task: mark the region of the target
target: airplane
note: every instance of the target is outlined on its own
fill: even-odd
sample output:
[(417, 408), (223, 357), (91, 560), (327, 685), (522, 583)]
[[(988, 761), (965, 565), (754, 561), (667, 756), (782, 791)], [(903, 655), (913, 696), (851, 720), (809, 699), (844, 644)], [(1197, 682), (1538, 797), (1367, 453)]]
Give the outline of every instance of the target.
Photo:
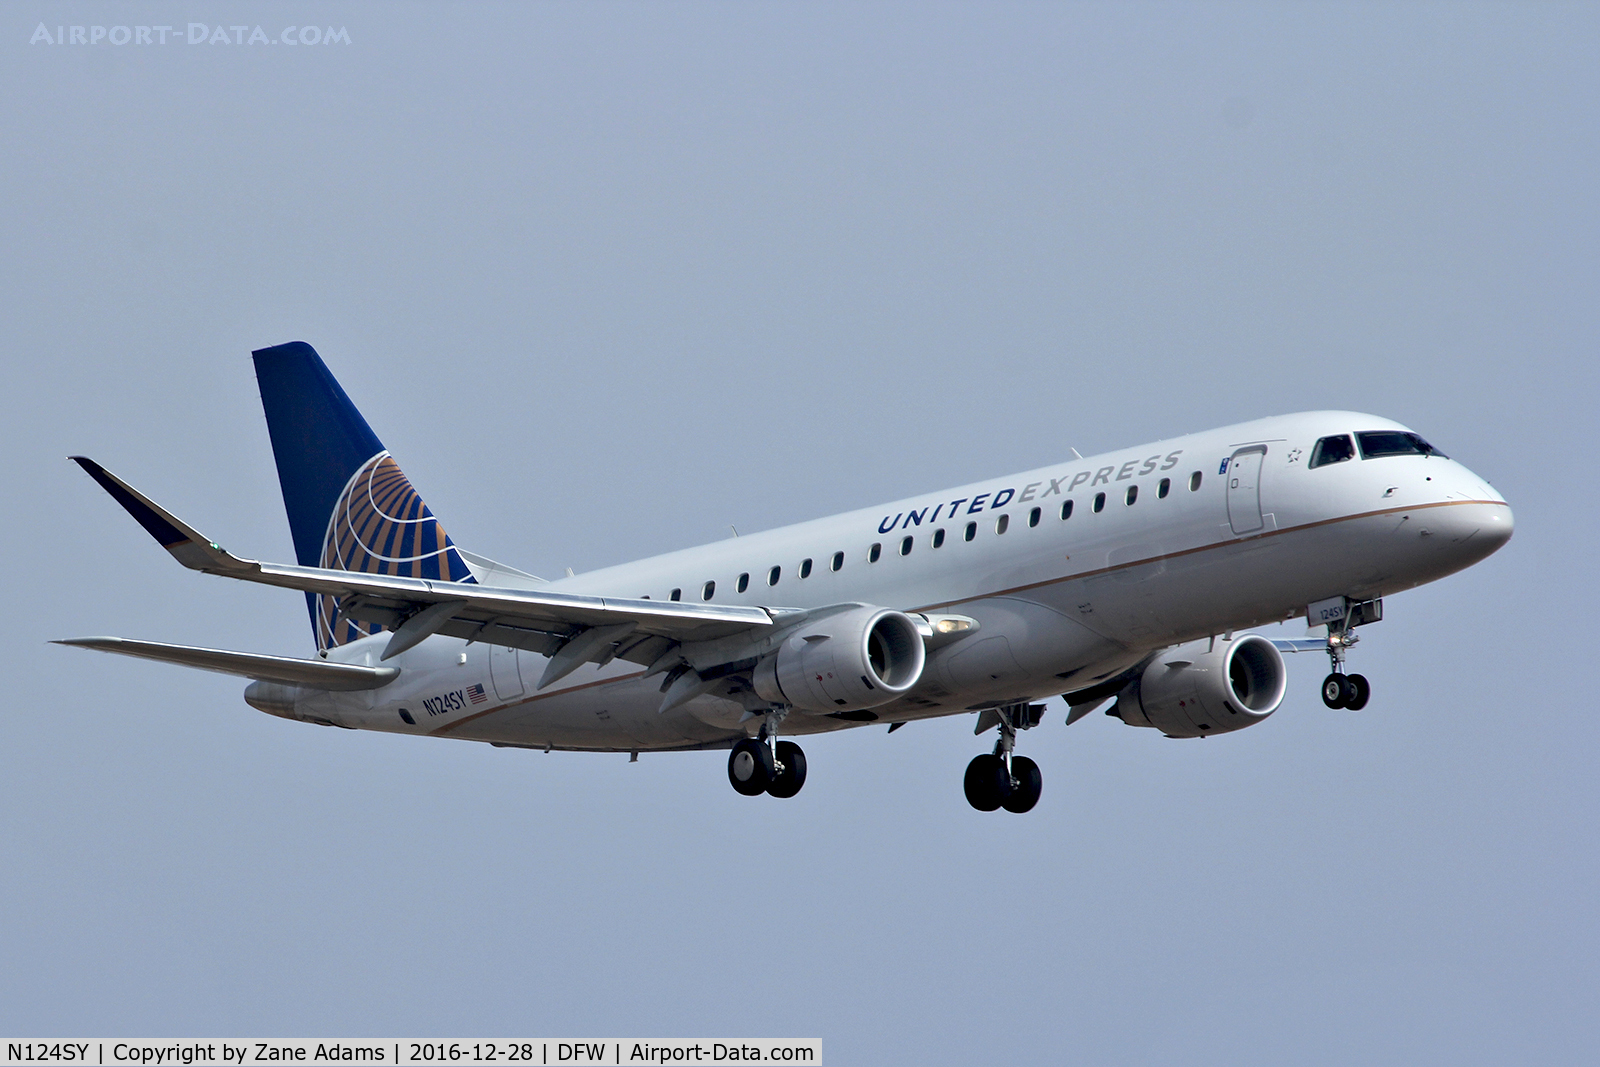
[[(806, 781), (807, 760), (795, 736), (975, 713), (975, 735), (996, 730), (995, 744), (966, 767), (965, 798), (979, 811), (1030, 811), (1043, 790), (1038, 764), (1015, 751), (1019, 734), (1042, 723), (1048, 697), (1064, 696), (1069, 726), (1111, 700), (1107, 715), (1172, 738), (1203, 738), (1260, 724), (1287, 694), (1284, 653), (1325, 651), (1331, 664), (1320, 693), (1327, 707), (1360, 710), (1371, 697), (1368, 679), (1344, 668), (1359, 627), (1382, 620), (1382, 598), (1461, 571), (1498, 550), (1514, 532), (1511, 507), (1486, 481), (1396, 421), (1350, 411), (1316, 411), (1267, 418), (1045, 467), (549, 581), (457, 547), (309, 343), (291, 342), (252, 353), (297, 560), (292, 566), (233, 555), (87, 456), (70, 457), (187, 569), (304, 592), (316, 645), (316, 658), (283, 657), (100, 636), (56, 642), (248, 677), (244, 701), (273, 716), (326, 726), (476, 741), (507, 748), (621, 753), (729, 749), (728, 781), (743, 796), (795, 797)], [(1303, 616), (1308, 637), (1277, 640), (1245, 631)]]

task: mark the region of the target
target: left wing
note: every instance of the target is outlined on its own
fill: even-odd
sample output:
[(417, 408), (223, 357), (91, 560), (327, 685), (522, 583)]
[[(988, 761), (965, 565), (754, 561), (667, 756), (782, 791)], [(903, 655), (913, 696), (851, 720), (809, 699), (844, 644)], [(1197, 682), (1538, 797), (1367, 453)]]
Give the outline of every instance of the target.
[(435, 633), (532, 651), (553, 658), (538, 687), (549, 685), (586, 662), (605, 663), (616, 657), (650, 666), (650, 673), (672, 670), (688, 659), (678, 651), (683, 644), (743, 646), (743, 637), (765, 646), (776, 622), (792, 623), (814, 613), (765, 608), (598, 597), (550, 591), (490, 587), (481, 585), (260, 562), (235, 556), (87, 457), (71, 457), (184, 566), (202, 572), (340, 598), (340, 609), (351, 618), (378, 623), (394, 631), (382, 658), (391, 658)]

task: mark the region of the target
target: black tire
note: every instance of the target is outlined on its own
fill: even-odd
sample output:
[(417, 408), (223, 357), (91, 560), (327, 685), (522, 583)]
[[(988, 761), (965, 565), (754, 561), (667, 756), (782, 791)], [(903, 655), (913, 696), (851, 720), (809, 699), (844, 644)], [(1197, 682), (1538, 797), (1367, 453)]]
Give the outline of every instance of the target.
[(995, 811), (1004, 803), (1011, 793), (1011, 780), (1004, 763), (998, 755), (986, 754), (974, 758), (969, 764), (964, 779), (965, 794), (971, 806), (980, 811)]
[(745, 796), (755, 796), (766, 792), (772, 782), (774, 769), (772, 752), (765, 742), (747, 738), (736, 743), (730, 753), (728, 771), (730, 783), (736, 791)]
[(1358, 711), (1365, 707), (1371, 695), (1370, 685), (1365, 677), (1359, 674), (1347, 675), (1345, 708), (1352, 711)]
[(777, 762), (782, 765), (782, 769), (775, 772), (767, 790), (770, 795), (777, 798), (789, 798), (795, 796), (802, 788), (806, 779), (807, 767), (804, 753), (798, 745), (789, 741), (779, 741), (776, 746)]
[(1324, 704), (1331, 709), (1337, 709), (1343, 707), (1346, 699), (1345, 678), (1342, 674), (1332, 673), (1325, 678), (1322, 684), (1321, 693)]
[(1036, 763), (1027, 757), (1013, 756), (1011, 760), (1011, 777), (1014, 783), (1010, 796), (1003, 803), (1003, 807), (1010, 812), (1020, 814), (1031, 810), (1039, 800), (1042, 788), (1042, 775)]

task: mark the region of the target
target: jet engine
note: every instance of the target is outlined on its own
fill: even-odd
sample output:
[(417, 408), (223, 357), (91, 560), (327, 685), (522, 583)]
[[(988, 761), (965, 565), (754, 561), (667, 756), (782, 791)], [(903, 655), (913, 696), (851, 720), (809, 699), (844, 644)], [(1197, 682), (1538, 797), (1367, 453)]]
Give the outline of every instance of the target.
[(764, 699), (805, 711), (827, 713), (871, 708), (890, 702), (910, 690), (920, 679), (925, 663), (925, 646), (914, 621), (903, 612), (865, 606), (818, 619), (802, 626), (756, 665), (752, 678), (754, 690)]
[(1127, 725), (1156, 728), (1168, 737), (1187, 738), (1232, 731), (1256, 724), (1276, 710), (1285, 695), (1287, 678), (1282, 656), (1269, 639), (1253, 634), (1231, 640), (1199, 641), (1170, 649), (1160, 654), (1122, 690), (1109, 714), (1119, 716)]

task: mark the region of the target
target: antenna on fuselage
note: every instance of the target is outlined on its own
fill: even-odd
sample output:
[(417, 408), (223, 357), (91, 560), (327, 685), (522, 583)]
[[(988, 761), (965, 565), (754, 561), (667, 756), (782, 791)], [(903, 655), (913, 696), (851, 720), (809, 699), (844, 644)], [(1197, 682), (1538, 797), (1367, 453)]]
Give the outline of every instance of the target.
[(1071, 451), (1074, 458), (1080, 460), (1084, 458), (1076, 449), (1069, 446), (1069, 450)]

